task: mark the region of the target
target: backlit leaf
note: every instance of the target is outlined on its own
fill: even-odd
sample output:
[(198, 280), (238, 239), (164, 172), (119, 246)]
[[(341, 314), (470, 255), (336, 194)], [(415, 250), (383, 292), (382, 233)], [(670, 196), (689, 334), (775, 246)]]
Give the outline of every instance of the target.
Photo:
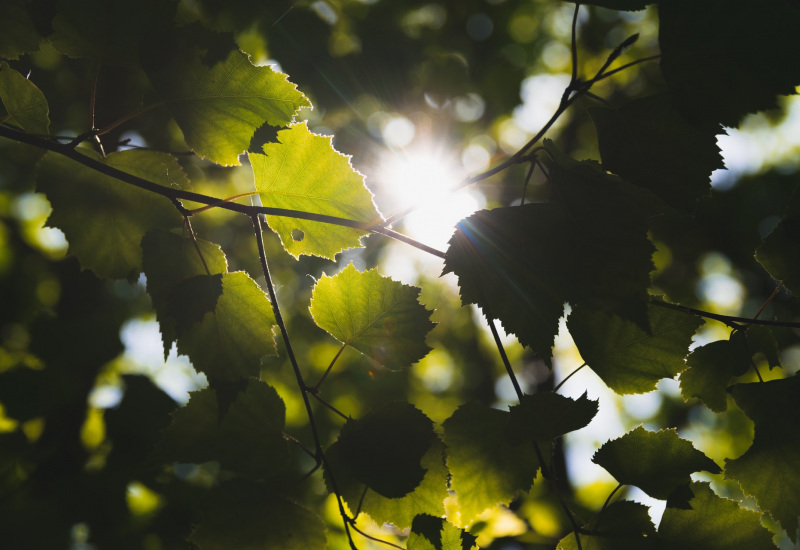
[[(649, 516), (647, 507), (639, 503), (628, 501), (619, 501), (610, 505), (595, 516), (585, 528), (587, 532), (580, 534), (581, 550), (645, 550), (658, 548), (655, 528)], [(578, 550), (575, 533), (570, 533), (558, 543), (557, 550)]]
[(689, 356), (686, 362), (689, 368), (681, 373), (680, 382), (682, 395), (686, 401), (692, 397), (697, 397), (712, 410), (716, 412), (724, 412), (727, 408), (727, 387), (735, 377), (743, 375), (751, 366), (750, 358), (743, 334), (734, 333), (729, 340), (717, 341), (695, 349)]
[(737, 502), (716, 496), (707, 483), (694, 482), (689, 486), (693, 495), (687, 506), (674, 507), (668, 502), (657, 531), (663, 550), (692, 550), (696, 549), (719, 550), (774, 550), (775, 546), (772, 542), (772, 533), (761, 526), (758, 513), (740, 508)]
[(153, 46), (155, 51), (146, 56), (144, 64), (149, 78), (183, 133), (187, 144), (200, 156), (222, 165), (239, 165), (238, 156), (246, 151), (256, 130), (265, 123), (275, 126), (284, 126), (291, 122), (298, 108), (310, 105), (308, 101), (284, 75), (276, 72), (270, 67), (257, 67), (252, 65), (247, 55), (237, 50), (229, 51), (223, 57), (210, 59), (194, 42), (193, 27), (171, 35), (175, 39)]
[(407, 550), (470, 550), (475, 548), (476, 537), (459, 528), (442, 518), (429, 515), (418, 515), (413, 521), (407, 543)]
[(657, 95), (633, 101), (618, 109), (602, 107), (591, 108), (590, 113), (597, 129), (599, 145), (603, 166), (633, 184), (645, 187), (676, 209), (691, 213), (698, 199), (710, 193), (710, 175), (713, 170), (724, 167), (715, 135), (723, 131), (717, 124), (693, 124), (686, 120), (671, 104), (667, 95)]
[(357, 480), (347, 462), (343, 461), (343, 456), (339, 445), (335, 442), (326, 452), (326, 457), (342, 496), (351, 510), (357, 510), (360, 503), (362, 512), (367, 514), (378, 524), (390, 523), (401, 529), (410, 527), (415, 516), (422, 514), (441, 516), (445, 514), (444, 501), (448, 493), (447, 488), (448, 472), (444, 460), (444, 446), (437, 437), (420, 460), (420, 465), (425, 472), (422, 481), (411, 492), (400, 498), (387, 498), (373, 490), (369, 490), (365, 484)]
[[(112, 178), (55, 153), (47, 153), (38, 164), (37, 190), (44, 193), (52, 205), (53, 211), (48, 220), (48, 225), (62, 230), (69, 242), (71, 253), (77, 256), (83, 268), (90, 269), (100, 277), (115, 278), (133, 278), (142, 270), (142, 238), (150, 230), (180, 226), (182, 219), (169, 199)], [(105, 159), (90, 151), (85, 151), (87, 156), (117, 169), (165, 186), (186, 185), (188, 181), (176, 159), (168, 154), (141, 150), (129, 150), (110, 154)]]
[(569, 432), (580, 429), (588, 425), (597, 413), (598, 407), (598, 401), (589, 400), (586, 393), (576, 400), (551, 392), (542, 392), (532, 395), (523, 395), (519, 404), (510, 408), (510, 431), (516, 437), (540, 441), (552, 440)]
[[(200, 322), (193, 325), (183, 334), (178, 334), (178, 352), (188, 356), (197, 370), (211, 377), (229, 381), (259, 375), (262, 356), (278, 354), (272, 331), (276, 323), (269, 299), (245, 271), (222, 274), (222, 292), (217, 299), (214, 311), (206, 313)], [(185, 299), (190, 300), (192, 296), (186, 295)]]
[[(264, 206), (296, 210), (339, 217), (359, 222), (375, 223), (380, 220), (369, 190), (364, 186), (364, 177), (353, 168), (348, 157), (333, 149), (331, 137), (313, 134), (303, 122), (278, 132), (278, 143), (266, 143), (263, 148), (264, 154), (250, 153), (250, 162), (253, 168), (256, 189), (259, 193)], [(296, 258), (302, 255), (314, 255), (332, 259), (344, 249), (362, 246), (360, 239), (369, 233), (363, 230), (286, 217), (267, 216), (268, 225), (280, 237), (285, 249)]]
[(0, 121), (15, 125), (29, 133), (40, 134), (49, 134), (49, 109), (47, 101), (44, 95), (35, 84), (13, 69), (5, 62), (1, 62), (0, 67), (0, 100), (5, 111), (0, 110)]
[(663, 430), (656, 432), (651, 432), (639, 427), (617, 439), (606, 442), (595, 454), (592, 460), (613, 475), (621, 484), (637, 486), (653, 498), (666, 499), (677, 488), (691, 482), (690, 474), (702, 470), (717, 474), (722, 470), (710, 459), (693, 447), (692, 442), (680, 438), (675, 430)]
[(436, 439), (431, 420), (412, 405), (398, 402), (389, 404), (356, 420), (349, 420), (342, 429), (338, 440), (331, 448), (339, 457), (338, 464), (345, 467), (347, 473), (380, 495), (392, 499), (406, 496), (419, 486), (426, 473), (420, 462)]
[(25, 0), (4, 0), (0, 5), (0, 57), (15, 60), (22, 54), (37, 51), (42, 37), (37, 32), (32, 20)]
[(620, 394), (641, 393), (655, 389), (658, 381), (663, 378), (672, 378), (686, 368), (684, 361), (693, 335), (703, 321), (698, 317), (649, 303), (647, 310), (650, 327), (649, 333), (636, 324), (606, 313), (590, 311), (582, 308), (575, 308), (568, 318), (567, 325), (578, 349), (587, 364), (611, 389)]
[(430, 320), (431, 312), (418, 302), (420, 290), (379, 275), (376, 269), (359, 273), (352, 264), (333, 277), (323, 276), (313, 290), (310, 310), (315, 322), (342, 343), (350, 346), (389, 368), (395, 370), (403, 368), (422, 359), (431, 349), (425, 342), (426, 335), (435, 325)]
[(444, 422), (444, 440), (447, 447), (447, 465), (451, 474), (451, 489), (456, 492), (460, 509), (461, 525), (468, 525), (483, 511), (498, 504), (508, 504), (517, 493), (529, 490), (539, 465), (532, 443), (527, 440), (514, 445), (509, 436), (510, 413), (476, 403), (465, 403), (449, 418)]
[(782, 0), (764, 0), (756, 6), (747, 2), (730, 2), (726, 0), (706, 0), (700, 10), (694, 0), (672, 0), (659, 3), (659, 41), (661, 49), (661, 69), (674, 103), (688, 118), (736, 127), (745, 114), (776, 107), (776, 94), (795, 94), (795, 87), (800, 85), (800, 50), (796, 46), (796, 37), (800, 32), (800, 5)]
[(741, 457), (734, 459), (726, 459), (725, 478), (738, 481), (745, 494), (754, 496), (760, 508), (768, 513), (781, 524), (795, 543), (798, 539), (798, 520), (800, 513), (800, 435), (796, 427), (800, 424), (800, 376), (796, 375), (790, 378), (759, 383), (733, 385), (731, 391), (736, 403), (755, 424), (755, 437), (752, 445)]
[(271, 548), (290, 550), (322, 550), (326, 548), (325, 524), (316, 514), (260, 486), (240, 481), (233, 481), (225, 484), (216, 489), (206, 504), (203, 517), (188, 539), (202, 550), (261, 550)]

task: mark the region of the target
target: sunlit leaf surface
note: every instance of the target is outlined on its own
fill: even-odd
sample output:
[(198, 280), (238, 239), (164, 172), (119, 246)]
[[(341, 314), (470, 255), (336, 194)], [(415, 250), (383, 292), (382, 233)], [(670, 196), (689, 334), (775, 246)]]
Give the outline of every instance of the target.
[(35, 84), (13, 69), (5, 62), (1, 62), (0, 67), (0, 101), (5, 111), (0, 110), (0, 121), (16, 125), (28, 133), (49, 134), (49, 109), (47, 101), (44, 95)]

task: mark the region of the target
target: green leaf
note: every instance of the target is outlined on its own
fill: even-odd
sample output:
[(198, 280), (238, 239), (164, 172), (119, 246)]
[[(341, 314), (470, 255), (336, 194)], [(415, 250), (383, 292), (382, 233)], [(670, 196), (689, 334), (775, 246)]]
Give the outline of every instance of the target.
[(780, 223), (762, 242), (756, 250), (755, 255), (757, 260), (771, 276), (780, 281), (795, 295), (800, 295), (800, 191), (796, 190), (790, 198), (789, 204)]
[(631, 183), (649, 189), (668, 204), (678, 210), (689, 213), (693, 211), (698, 199), (710, 193), (710, 175), (712, 171), (724, 166), (719, 148), (716, 143), (716, 134), (723, 132), (718, 124), (695, 124), (688, 121), (673, 107), (666, 95), (657, 95), (633, 101), (618, 109), (601, 107), (592, 108), (589, 112), (597, 129), (599, 145), (603, 166)]
[(5, 110), (5, 114), (0, 110), (0, 121), (15, 124), (27, 132), (37, 134), (49, 135), (49, 109), (47, 101), (44, 95), (35, 84), (13, 69), (5, 62), (1, 62), (0, 67), (0, 100)]
[(435, 325), (430, 320), (431, 312), (418, 302), (420, 290), (379, 275), (376, 269), (359, 273), (351, 263), (339, 273), (331, 277), (324, 275), (313, 288), (310, 310), (315, 323), (344, 344), (350, 346), (389, 368), (395, 370), (401, 369), (422, 359), (431, 349), (425, 342), (426, 335)]
[(744, 338), (744, 334), (734, 333), (729, 340), (713, 342), (692, 351), (686, 362), (689, 368), (680, 374), (681, 395), (686, 400), (696, 396), (714, 412), (724, 412), (727, 408), (727, 394), (726, 389), (733, 379), (744, 374), (751, 367), (750, 358)]
[(530, 490), (539, 464), (532, 443), (528, 441), (513, 444), (509, 436), (510, 413), (494, 409), (478, 403), (465, 403), (457, 409), (453, 415), (444, 422), (444, 441), (447, 448), (447, 464), (451, 474), (451, 488), (458, 496), (462, 525), (467, 525), (485, 510), (498, 504), (508, 504), (518, 492)]
[(204, 516), (188, 539), (202, 550), (261, 550), (271, 548), (287, 550), (322, 550), (326, 548), (325, 524), (317, 515), (295, 503), (254, 484), (233, 480), (216, 489), (206, 505)]
[(768, 363), (770, 369), (782, 366), (778, 351), (778, 344), (770, 328), (763, 325), (751, 325), (746, 328), (745, 336), (748, 353), (755, 354), (762, 354)]
[(716, 496), (707, 483), (694, 482), (689, 486), (694, 496), (689, 502), (689, 507), (671, 507), (669, 501), (657, 531), (663, 550), (692, 550), (701, 548), (705, 550), (774, 550), (775, 546), (772, 542), (772, 533), (761, 526), (758, 513), (740, 508), (737, 502)]
[(139, 67), (138, 52), (141, 42), (146, 40), (155, 27), (172, 20), (174, 12), (170, 2), (159, 0), (138, 0), (134, 2), (109, 2), (105, 0), (61, 0), (57, 5), (56, 14), (52, 21), (53, 33), (47, 38), (58, 51), (72, 58), (88, 58), (97, 60), (103, 63), (131, 67)]
[(273, 333), (276, 322), (270, 301), (256, 283), (246, 272), (240, 272), (222, 274), (222, 292), (217, 299), (214, 311), (206, 313), (200, 322), (189, 327), (185, 333), (178, 335), (178, 352), (189, 356), (195, 368), (211, 377), (227, 380), (259, 376), (261, 358), (267, 355), (278, 355)]
[[(249, 154), (255, 178), (255, 189), (259, 192), (263, 206), (289, 209), (344, 218), (359, 222), (376, 223), (381, 219), (373, 202), (373, 196), (364, 184), (364, 177), (353, 168), (348, 157), (333, 149), (331, 137), (313, 134), (304, 121), (278, 133), (278, 143), (266, 143), (263, 148), (264, 154)], [(362, 247), (361, 240), (369, 231), (287, 217), (267, 216), (268, 225), (280, 237), (286, 251), (296, 258), (302, 255), (315, 255), (333, 260), (338, 253), (347, 248)]]
[(519, 404), (510, 408), (510, 433), (521, 440), (525, 437), (529, 440), (546, 441), (554, 439), (572, 431), (580, 429), (589, 424), (598, 411), (598, 401), (593, 401), (588, 398), (586, 393), (576, 400), (551, 392), (542, 392), (532, 395), (524, 395)]
[(37, 31), (31, 17), (25, 0), (3, 0), (0, 4), (0, 57), (7, 59), (18, 60), (20, 55), (37, 51), (42, 38)]
[[(655, 550), (658, 546), (655, 527), (650, 518), (647, 507), (639, 503), (628, 501), (618, 501), (605, 508), (584, 528), (587, 532), (579, 535), (582, 550)], [(557, 550), (578, 550), (575, 534), (571, 532), (558, 543)]]
[(659, 34), (662, 73), (675, 105), (691, 120), (714, 122), (735, 128), (746, 114), (776, 107), (775, 96), (793, 94), (800, 83), (800, 50), (796, 46), (796, 38), (800, 33), (800, 5), (782, 0), (764, 0), (755, 6), (747, 2), (730, 2), (726, 0), (707, 0), (700, 8), (694, 0), (674, 0), (659, 3)]
[[(52, 205), (53, 211), (48, 220), (48, 225), (62, 230), (69, 242), (71, 253), (77, 256), (83, 268), (90, 269), (100, 277), (133, 279), (142, 270), (142, 252), (140, 244), (144, 235), (151, 230), (180, 226), (182, 219), (169, 199), (112, 178), (60, 155), (49, 152), (39, 162), (37, 174), (37, 190), (44, 193)], [(176, 159), (168, 154), (141, 150), (130, 150), (110, 154), (104, 159), (94, 152), (86, 151), (88, 157), (125, 172), (165, 186), (186, 185), (188, 181)]]
[(662, 430), (658, 432), (648, 432), (641, 426), (619, 438), (606, 442), (593, 456), (593, 462), (603, 467), (622, 484), (635, 485), (654, 498), (665, 499), (677, 488), (691, 482), (690, 474), (702, 470), (717, 474), (722, 470), (710, 459), (693, 447), (692, 442), (680, 438), (675, 430)]
[(633, 323), (613, 315), (576, 308), (570, 314), (567, 325), (581, 355), (591, 369), (612, 389), (619, 394), (642, 393), (655, 389), (658, 381), (663, 378), (672, 378), (686, 368), (684, 361), (693, 335), (703, 321), (698, 317), (656, 305), (648, 304), (647, 309), (650, 333)]
[(336, 482), (343, 497), (351, 510), (357, 510), (360, 504), (362, 512), (367, 514), (378, 524), (390, 523), (401, 529), (410, 527), (415, 516), (421, 514), (440, 516), (445, 514), (444, 501), (448, 493), (447, 489), (448, 473), (444, 460), (444, 446), (437, 437), (421, 459), (419, 464), (425, 472), (423, 479), (411, 492), (401, 498), (387, 498), (372, 490), (368, 490), (367, 486), (356, 478), (349, 464), (344, 458), (339, 445), (335, 442), (326, 452), (326, 459), (335, 476)]
[[(222, 274), (227, 272), (227, 260), (219, 245), (198, 238), (196, 247), (192, 237), (165, 230), (155, 230), (147, 233), (142, 240), (143, 257), (142, 266), (147, 279), (147, 290), (151, 297), (160, 327), (163, 340), (165, 359), (177, 337), (177, 317), (183, 317), (184, 322), (192, 319), (199, 321), (207, 311), (213, 311), (216, 306), (216, 301), (221, 292), (221, 278), (212, 279), (208, 276), (207, 281), (220, 280), (219, 288), (199, 294), (193, 292), (192, 285), (183, 286), (179, 284), (198, 276)], [(201, 311), (202, 315), (189, 316), (181, 315), (184, 311)], [(205, 299), (205, 306), (198, 308), (197, 305), (203, 302), (198, 296)], [(188, 305), (188, 310), (182, 310), (182, 305)]]
[(476, 537), (459, 528), (440, 517), (422, 514), (415, 517), (408, 537), (407, 550), (470, 550), (476, 547)]
[(238, 156), (247, 150), (255, 130), (265, 123), (275, 126), (283, 126), (292, 121), (298, 108), (311, 105), (284, 74), (275, 72), (269, 67), (254, 67), (247, 56), (239, 50), (229, 51), (218, 59), (207, 59), (206, 53), (194, 43), (193, 29), (189, 28), (171, 34), (172, 39), (164, 43), (156, 42), (150, 47), (153, 51), (143, 59), (145, 71), (183, 133), (187, 144), (201, 157), (222, 165), (240, 165)]
[(287, 443), (282, 434), (285, 422), (285, 405), (273, 388), (265, 383), (251, 379), (244, 390), (238, 394), (220, 421), (219, 404), (216, 390), (209, 388), (192, 393), (188, 404), (174, 413), (172, 424), (163, 432), (158, 454), (166, 460), (187, 463), (200, 463), (216, 460), (225, 468), (255, 479), (274, 477), (287, 466), (289, 458)]
[(795, 375), (791, 378), (760, 383), (734, 385), (731, 392), (737, 404), (754, 423), (755, 435), (752, 446), (738, 459), (726, 459), (725, 478), (738, 481), (745, 494), (754, 496), (760, 508), (779, 522), (796, 544), (798, 537), (798, 519), (800, 512), (800, 435), (796, 427), (800, 424), (800, 406), (797, 401), (800, 394), (800, 376)]
[(559, 280), (571, 267), (569, 258), (564, 258), (563, 252), (570, 244), (562, 231), (568, 228), (568, 220), (557, 206), (549, 204), (528, 204), (523, 206), (482, 210), (459, 222), (447, 250), (443, 273), (453, 272), (458, 278), (462, 305), (475, 304), (481, 307), (488, 318), (500, 320), (505, 331), (516, 335), (521, 343), (543, 357), (549, 357), (565, 300)]
[(421, 465), (421, 460), (436, 439), (431, 420), (412, 405), (398, 402), (389, 404), (356, 420), (349, 420), (342, 429), (338, 440), (331, 448), (338, 456), (338, 464), (345, 467), (348, 474), (382, 496), (392, 499), (406, 496), (419, 486), (425, 475), (425, 470)]

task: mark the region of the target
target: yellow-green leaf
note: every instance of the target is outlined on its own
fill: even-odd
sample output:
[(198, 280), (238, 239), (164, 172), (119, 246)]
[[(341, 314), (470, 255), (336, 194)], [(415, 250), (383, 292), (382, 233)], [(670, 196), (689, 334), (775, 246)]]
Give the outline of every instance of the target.
[(49, 134), (49, 109), (47, 101), (44, 95), (35, 84), (13, 69), (5, 62), (1, 62), (0, 67), (0, 100), (6, 112), (0, 111), (0, 122), (12, 123), (17, 125), (28, 133)]

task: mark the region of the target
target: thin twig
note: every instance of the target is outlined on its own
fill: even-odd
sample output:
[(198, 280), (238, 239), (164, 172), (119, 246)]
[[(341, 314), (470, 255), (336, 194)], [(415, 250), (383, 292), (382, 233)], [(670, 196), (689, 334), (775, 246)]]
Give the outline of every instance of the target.
[(577, 38), (577, 24), (580, 6), (580, 3), (576, 3), (575, 6), (572, 22), (571, 33), (571, 55), (572, 67), (571, 82), (576, 82), (578, 78), (578, 61)]
[(777, 295), (783, 286), (783, 281), (781, 281), (776, 287), (772, 293), (767, 299), (754, 316), (753, 319), (754, 320), (758, 319), (763, 312), (771, 303)]
[(619, 489), (623, 487), (623, 486), (622, 482), (614, 488), (607, 498), (602, 507), (600, 513), (601, 513), (607, 508), (610, 503), (612, 498), (616, 493)]
[(102, 135), (109, 132), (124, 123), (152, 109), (165, 105), (166, 101), (160, 101), (141, 108), (124, 116), (116, 121), (100, 129), (96, 129), (94, 132), (95, 135)]
[(312, 392), (309, 389), (308, 393), (319, 402), (324, 406), (347, 421), (352, 419), (346, 415), (338, 409), (323, 399), (316, 393)]
[(400, 549), (401, 550), (406, 550), (401, 546), (397, 545), (391, 542), (380, 539), (376, 537), (370, 535), (359, 529), (355, 524), (355, 520), (352, 520), (351, 527), (358, 533), (362, 536), (368, 539), (391, 547)]
[(724, 315), (709, 312), (681, 305), (668, 303), (658, 300), (650, 300), (650, 304), (692, 314), (702, 317), (716, 320), (721, 322), (732, 328), (739, 329), (747, 325), (757, 325), (790, 328), (800, 328), (800, 323), (784, 321), (772, 321)]
[(343, 344), (337, 352), (326, 370), (316, 385), (310, 390), (312, 394), (316, 394), (322, 384), (338, 359), (346, 347), (346, 344)]
[(519, 401), (521, 401), (523, 394), (519, 383), (514, 373), (494, 323), (494, 321), (491, 317), (486, 307), (484, 307), (485, 316), (495, 341), (495, 343), (501, 356), (503, 362)]
[[(316, 460), (316, 454), (306, 446), (300, 441), (294, 437), (286, 433), (282, 433), (283, 438), (286, 440), (294, 443), (313, 459)], [(320, 463), (318, 461), (313, 471), (314, 471), (319, 467)]]
[(578, 367), (574, 370), (567, 376), (557, 385), (556, 385), (552, 391), (555, 393), (556, 392), (574, 375), (579, 371), (588, 365), (584, 362), (583, 364)]
[(207, 275), (211, 276), (211, 273), (203, 254), (201, 250), (195, 233), (191, 225), (190, 217), (185, 215), (184, 220), (184, 225), (191, 238), (194, 245), (196, 251), (200, 259), (205, 270)]

